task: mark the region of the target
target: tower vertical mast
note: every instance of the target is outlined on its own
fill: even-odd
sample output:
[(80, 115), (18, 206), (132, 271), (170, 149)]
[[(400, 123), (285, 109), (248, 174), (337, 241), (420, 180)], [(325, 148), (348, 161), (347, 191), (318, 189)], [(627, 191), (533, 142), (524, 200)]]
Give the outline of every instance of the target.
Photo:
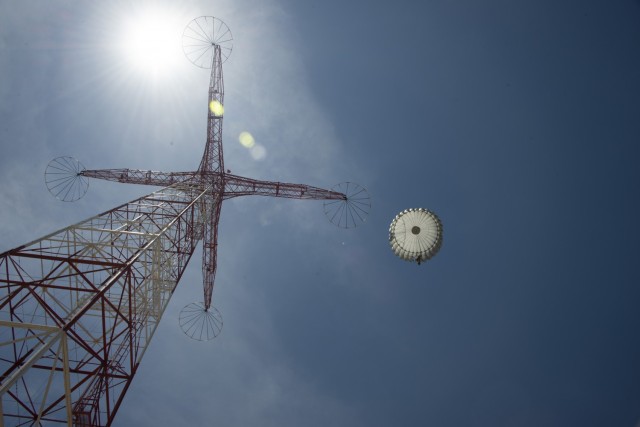
[(212, 57), (211, 72), (208, 97), (207, 140), (204, 153), (198, 170), (203, 174), (212, 173), (224, 173), (224, 166), (222, 144), (222, 123), (224, 108), (224, 91), (222, 65), (221, 53), (221, 49), (219, 45), (213, 45), (214, 51)]
[(222, 144), (222, 128), (224, 108), (224, 91), (222, 67), (221, 49), (218, 44), (213, 44), (213, 50), (208, 102), (207, 140), (205, 150), (199, 169), (203, 181), (212, 184), (212, 192), (206, 195), (202, 205), (204, 209), (203, 260), (202, 264), (203, 280), (204, 303), (205, 311), (210, 308), (217, 265), (217, 239), (220, 214), (224, 190), (224, 164)]

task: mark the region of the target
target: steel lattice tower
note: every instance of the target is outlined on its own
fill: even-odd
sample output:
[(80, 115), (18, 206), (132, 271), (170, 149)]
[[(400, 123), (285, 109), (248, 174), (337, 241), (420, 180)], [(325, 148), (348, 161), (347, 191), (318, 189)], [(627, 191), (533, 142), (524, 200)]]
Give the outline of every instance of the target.
[[(162, 189), (24, 245), (0, 254), (0, 426), (31, 425), (107, 426), (111, 424), (166, 307), (197, 245), (201, 240), (204, 301), (200, 307), (206, 323), (210, 321), (212, 293), (216, 271), (217, 235), (222, 202), (233, 197), (255, 195), (297, 199), (325, 200), (325, 212), (334, 223), (348, 228), (363, 219), (370, 206), (367, 192), (357, 185), (348, 183), (330, 190), (305, 185), (263, 181), (225, 173), (222, 140), (223, 109), (214, 107), (224, 105), (222, 62), (229, 54), (223, 50), (231, 37), (225, 24), (213, 17), (200, 17), (190, 23), (203, 33), (210, 56), (211, 69), (208, 102), (206, 147), (198, 169), (190, 172), (165, 172), (125, 169), (87, 170), (68, 158), (58, 158), (50, 164), (49, 189), (62, 200), (72, 200), (83, 196), (89, 178), (163, 187)], [(217, 317), (200, 328), (214, 327), (213, 336), (219, 332)]]

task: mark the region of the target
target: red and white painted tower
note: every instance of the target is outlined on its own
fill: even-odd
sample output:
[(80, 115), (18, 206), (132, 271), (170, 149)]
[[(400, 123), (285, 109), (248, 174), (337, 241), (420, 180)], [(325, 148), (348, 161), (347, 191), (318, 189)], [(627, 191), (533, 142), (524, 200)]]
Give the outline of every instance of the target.
[(203, 302), (187, 305), (179, 319), (186, 334), (195, 339), (203, 340), (215, 337), (222, 327), (221, 315), (211, 306), (216, 269), (217, 234), (222, 202), (229, 198), (250, 195), (325, 201), (325, 212), (332, 222), (342, 227), (353, 227), (364, 220), (370, 208), (369, 195), (358, 184), (344, 183), (328, 190), (306, 185), (254, 180), (225, 172), (222, 139), (224, 94), (222, 64), (231, 51), (231, 34), (224, 22), (212, 17), (200, 17), (190, 22), (183, 35), (183, 47), (188, 58), (202, 68), (211, 68), (207, 114), (207, 135), (204, 153), (197, 170), (187, 172), (167, 172), (125, 169), (87, 169), (70, 157), (55, 158), (46, 169), (47, 188), (60, 200), (71, 201), (83, 197), (90, 178), (156, 186), (162, 189), (16, 248), (0, 254), (0, 426), (35, 425), (106, 426), (111, 424), (149, 343), (198, 243), (202, 240)]

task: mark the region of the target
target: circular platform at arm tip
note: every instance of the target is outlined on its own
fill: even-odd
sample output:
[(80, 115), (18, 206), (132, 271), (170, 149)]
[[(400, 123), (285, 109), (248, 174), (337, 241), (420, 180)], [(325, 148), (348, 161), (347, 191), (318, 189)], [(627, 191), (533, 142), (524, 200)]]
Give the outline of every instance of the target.
[(390, 224), (389, 233), (389, 241), (392, 251), (400, 258), (409, 261), (420, 263), (430, 259), (437, 254), (441, 247), (443, 238), (442, 227), (442, 223), (436, 214), (429, 210), (422, 208), (414, 208), (404, 210), (397, 215)]
[(184, 307), (181, 311), (179, 317), (179, 323), (182, 330), (189, 338), (200, 341), (207, 341), (211, 340), (219, 335), (223, 326), (222, 314), (215, 308), (211, 307), (207, 310), (203, 302), (194, 302)]
[(365, 188), (355, 183), (349, 182), (343, 182), (334, 186), (331, 190), (344, 195), (344, 199), (332, 199), (324, 201), (324, 212), (331, 223), (341, 228), (354, 228), (364, 223), (371, 209), (371, 202), (369, 193)]
[(56, 158), (49, 162), (45, 171), (45, 183), (49, 191), (56, 199), (67, 202), (72, 202), (78, 200), (84, 196), (88, 190), (89, 182), (88, 178), (81, 174), (85, 169), (83, 165), (73, 157), (66, 156), (62, 156)]
[(182, 37), (182, 45), (183, 51), (188, 60), (198, 67), (206, 69), (211, 68), (216, 45), (220, 47), (221, 59), (223, 63), (230, 56), (233, 46), (233, 38), (229, 27), (221, 20), (212, 16), (202, 16), (192, 20), (184, 29)]

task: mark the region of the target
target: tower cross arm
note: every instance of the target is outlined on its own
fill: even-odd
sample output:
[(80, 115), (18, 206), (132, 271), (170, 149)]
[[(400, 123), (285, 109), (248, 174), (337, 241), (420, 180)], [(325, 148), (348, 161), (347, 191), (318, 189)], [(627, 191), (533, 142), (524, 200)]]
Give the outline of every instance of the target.
[(77, 174), (85, 177), (125, 183), (160, 186), (164, 187), (178, 183), (185, 183), (194, 182), (198, 174), (195, 172), (167, 172), (147, 170), (131, 169), (98, 169), (94, 170), (83, 170)]
[(256, 195), (297, 199), (322, 200), (346, 200), (347, 196), (342, 193), (303, 184), (297, 184), (278, 182), (265, 181), (248, 178), (230, 174), (225, 174), (224, 197), (226, 199), (240, 196), (251, 195)]

